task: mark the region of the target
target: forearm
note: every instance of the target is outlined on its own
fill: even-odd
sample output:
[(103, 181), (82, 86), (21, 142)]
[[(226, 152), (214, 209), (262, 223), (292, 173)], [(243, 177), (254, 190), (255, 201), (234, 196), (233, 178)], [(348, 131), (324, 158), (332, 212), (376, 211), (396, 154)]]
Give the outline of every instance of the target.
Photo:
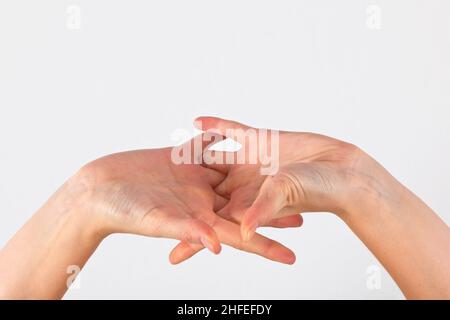
[(57, 191), (42, 208), (37, 211), (32, 217), (17, 233), (0, 252), (0, 294), (1, 298), (22, 299), (48, 299), (61, 298), (67, 289), (68, 270), (69, 266), (78, 266), (80, 270), (99, 244), (103, 236), (99, 232), (95, 221), (83, 207), (84, 192), (78, 183), (74, 183), (72, 179)]
[(372, 160), (368, 170), (369, 174), (364, 176), (358, 199), (350, 202), (349, 211), (341, 217), (379, 260), (397, 283), (407, 298), (450, 298), (450, 231), (448, 227), (430, 208), (411, 192), (403, 186), (388, 173), (379, 164)]

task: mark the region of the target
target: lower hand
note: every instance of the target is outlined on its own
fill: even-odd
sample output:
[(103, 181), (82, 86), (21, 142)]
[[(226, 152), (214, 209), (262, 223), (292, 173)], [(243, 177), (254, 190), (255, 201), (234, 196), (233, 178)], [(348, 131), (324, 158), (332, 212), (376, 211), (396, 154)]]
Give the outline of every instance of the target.
[[(240, 236), (239, 225), (219, 216), (214, 212), (223, 208), (229, 200), (214, 192), (214, 188), (222, 182), (226, 175), (197, 164), (174, 164), (171, 160), (171, 148), (133, 151), (115, 154), (98, 159), (85, 166), (73, 179), (86, 186), (88, 198), (84, 200), (84, 210), (92, 213), (98, 223), (98, 232), (105, 236), (112, 233), (131, 233), (154, 237), (161, 237), (179, 239), (183, 244), (181, 248), (205, 247), (216, 254), (220, 252), (220, 242), (242, 250), (258, 254), (269, 259), (285, 263), (293, 263), (295, 259), (293, 252), (282, 245), (261, 235), (257, 235), (251, 242), (243, 242)], [(170, 257), (171, 263), (177, 263), (181, 259), (175, 250)], [(294, 225), (286, 220), (287, 227)]]

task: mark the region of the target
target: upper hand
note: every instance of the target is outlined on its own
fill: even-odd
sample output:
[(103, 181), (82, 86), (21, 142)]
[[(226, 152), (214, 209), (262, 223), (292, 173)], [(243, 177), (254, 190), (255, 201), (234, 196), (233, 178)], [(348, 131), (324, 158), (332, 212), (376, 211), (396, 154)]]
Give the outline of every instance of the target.
[[(218, 213), (221, 217), (241, 223), (241, 233), (243, 240), (247, 241), (253, 237), (257, 228), (266, 225), (298, 219), (300, 225), (302, 220), (298, 214), (302, 212), (324, 211), (345, 215), (350, 197), (354, 200), (363, 187), (359, 178), (365, 174), (364, 162), (367, 156), (354, 145), (321, 135), (311, 133), (291, 132), (279, 132), (278, 146), (273, 144), (268, 133), (268, 139), (259, 139), (260, 130), (232, 121), (211, 117), (200, 117), (194, 123), (198, 129), (221, 135), (241, 143), (243, 147), (232, 155), (228, 152), (206, 151), (203, 157), (208, 167), (227, 176), (213, 189), (220, 196), (230, 200)], [(269, 155), (277, 155), (278, 171), (272, 175), (261, 175), (262, 164), (259, 157), (257, 163), (249, 163), (250, 152), (254, 152), (262, 151)], [(248, 145), (249, 131), (253, 131), (258, 137), (257, 146)], [(191, 256), (196, 252), (180, 249), (179, 255)], [(240, 159), (247, 160), (242, 163), (227, 163), (226, 159)], [(272, 152), (275, 146), (278, 152)]]

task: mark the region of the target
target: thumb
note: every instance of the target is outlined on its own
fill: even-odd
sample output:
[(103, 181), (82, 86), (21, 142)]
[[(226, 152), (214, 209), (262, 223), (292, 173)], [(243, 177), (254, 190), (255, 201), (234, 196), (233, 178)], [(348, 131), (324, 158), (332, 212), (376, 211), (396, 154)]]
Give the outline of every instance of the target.
[(241, 225), (241, 233), (243, 241), (247, 241), (251, 239), (255, 233), (257, 228), (265, 225), (275, 218), (279, 211), (287, 205), (286, 187), (282, 185), (277, 176), (271, 176), (265, 180), (261, 187), (258, 195), (249, 209), (244, 214)]

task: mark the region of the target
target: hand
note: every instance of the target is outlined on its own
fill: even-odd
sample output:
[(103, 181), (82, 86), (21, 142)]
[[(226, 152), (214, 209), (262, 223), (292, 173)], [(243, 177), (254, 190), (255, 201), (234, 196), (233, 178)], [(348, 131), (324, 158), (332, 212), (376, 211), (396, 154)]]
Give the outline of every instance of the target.
[[(295, 256), (290, 250), (275, 242), (254, 233), (255, 228), (262, 225), (293, 226), (302, 222), (297, 212), (312, 211), (328, 211), (336, 213), (367, 246), (392, 276), (408, 298), (444, 298), (450, 296), (450, 257), (449, 253), (450, 237), (449, 228), (428, 206), (387, 172), (381, 165), (354, 146), (337, 140), (314, 134), (281, 132), (278, 146), (272, 142), (256, 141), (259, 151), (281, 151), (273, 160), (278, 160), (279, 170), (271, 176), (261, 175), (260, 169), (267, 163), (215, 164), (209, 160), (219, 157), (251, 154), (251, 145), (245, 145), (239, 153), (200, 152), (200, 164), (175, 165), (172, 160), (170, 148), (127, 152), (104, 157), (89, 164), (67, 182), (29, 219), (0, 252), (0, 297), (15, 298), (60, 298), (67, 289), (67, 267), (76, 266), (81, 269), (105, 236), (115, 232), (128, 232), (151, 236), (170, 237), (183, 240), (171, 253), (171, 261), (175, 263), (190, 257), (205, 246), (216, 253), (220, 250), (220, 242), (285, 263), (294, 263)], [(202, 118), (204, 129), (211, 129), (244, 143), (245, 131), (253, 129), (234, 122), (213, 118)], [(242, 235), (248, 242), (241, 239), (239, 226), (229, 220), (242, 221)], [(242, 129), (229, 134), (226, 128)]]
[[(228, 245), (283, 263), (293, 263), (295, 256), (291, 251), (280, 244), (258, 234), (250, 243), (245, 243), (240, 239), (239, 226), (216, 215), (214, 211), (221, 209), (229, 201), (212, 190), (226, 177), (222, 173), (196, 164), (174, 164), (171, 158), (171, 148), (134, 151), (115, 154), (98, 159), (84, 167), (78, 177), (89, 186), (90, 194), (88, 211), (94, 212), (101, 220), (103, 234), (118, 233), (131, 233), (155, 237), (163, 237), (183, 240), (183, 247), (189, 248), (195, 244), (207, 247), (211, 251), (217, 254), (220, 250), (220, 241)], [(170, 255), (171, 263), (177, 263), (179, 258), (176, 252)]]
[[(38, 298), (51, 299), (62, 297), (68, 288), (68, 267), (82, 268), (104, 238), (111, 233), (132, 233), (155, 237), (166, 237), (182, 240), (181, 249), (204, 245), (214, 253), (220, 252), (220, 242), (283, 263), (294, 263), (295, 257), (291, 250), (272, 240), (257, 234), (250, 242), (243, 242), (240, 237), (239, 226), (216, 215), (213, 210), (220, 210), (228, 200), (216, 194), (213, 189), (223, 180), (224, 174), (197, 164), (174, 164), (171, 154), (176, 148), (132, 151), (110, 155), (89, 163), (70, 179), (29, 219), (0, 252), (0, 297), (9, 298), (34, 299)], [(175, 264), (181, 260), (175, 251), (170, 256), (170, 261)], [(185, 144), (196, 143), (200, 136)]]
[[(208, 167), (227, 176), (215, 188), (215, 192), (220, 196), (231, 200), (217, 213), (224, 218), (241, 223), (242, 240), (247, 241), (252, 238), (257, 228), (290, 216), (290, 219), (296, 219), (301, 225), (301, 218), (297, 213), (319, 211), (333, 212), (337, 214), (345, 214), (350, 196), (355, 200), (359, 187), (356, 177), (363, 174), (360, 168), (364, 153), (353, 145), (318, 134), (290, 132), (279, 132), (279, 139), (279, 164), (279, 171), (273, 175), (262, 175), (260, 170), (262, 165), (260, 161), (254, 163), (226, 164), (226, 159), (232, 158), (228, 152), (206, 151), (203, 155)], [(252, 146), (246, 145), (249, 130), (259, 131), (260, 130), (236, 122), (210, 117), (201, 117), (194, 122), (198, 128), (207, 132), (213, 132), (235, 140), (244, 146), (234, 154), (235, 158), (248, 159)], [(176, 247), (175, 251), (181, 256), (191, 257), (196, 251)], [(266, 141), (258, 140), (258, 152), (262, 149), (271, 150), (270, 139)]]
[[(217, 194), (230, 199), (226, 206), (219, 211), (222, 215), (241, 220), (241, 230), (244, 241), (252, 238), (257, 227), (272, 219), (302, 212), (324, 211), (336, 213), (374, 254), (392, 276), (407, 297), (416, 299), (421, 298), (442, 299), (450, 296), (450, 257), (449, 253), (450, 239), (449, 228), (428, 206), (397, 180), (375, 160), (355, 146), (329, 137), (308, 133), (280, 132), (278, 149), (270, 149), (274, 147), (272, 139), (265, 144), (262, 138), (257, 141), (258, 151), (279, 151), (279, 171), (271, 176), (260, 175), (261, 163), (225, 164), (212, 164), (224, 163), (223, 158), (232, 154), (208, 151), (204, 155), (204, 162), (212, 163), (209, 167), (228, 176), (215, 188)], [(227, 136), (240, 142), (243, 146), (235, 155), (240, 155), (243, 160), (252, 151), (251, 146), (245, 143), (248, 137), (245, 133), (249, 130), (259, 130), (231, 121), (214, 118), (198, 118), (198, 128)], [(183, 257), (179, 259), (191, 257), (196, 251), (176, 248)]]

